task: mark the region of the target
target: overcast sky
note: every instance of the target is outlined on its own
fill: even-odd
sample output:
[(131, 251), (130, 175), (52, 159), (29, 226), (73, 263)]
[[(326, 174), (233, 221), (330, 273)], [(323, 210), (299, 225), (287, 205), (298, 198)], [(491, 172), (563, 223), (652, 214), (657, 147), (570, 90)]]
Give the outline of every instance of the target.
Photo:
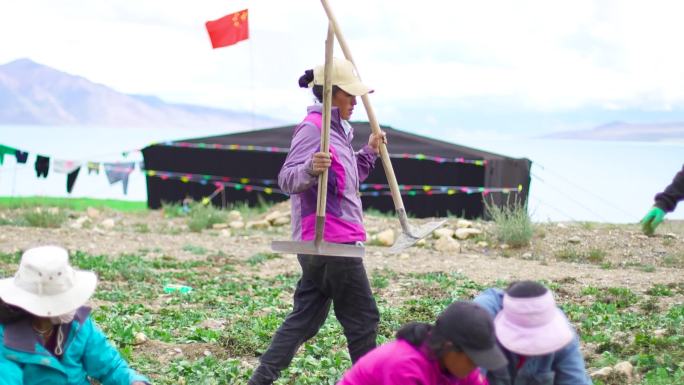
[[(611, 111), (632, 110), (667, 112), (684, 106), (684, 55), (681, 39), (684, 34), (684, 2), (675, 0), (515, 0), (450, 0), (330, 0), (364, 80), (377, 90), (372, 97), (381, 121), (401, 126), (406, 111), (427, 111), (437, 108), (467, 107), (483, 103), (545, 115), (587, 108)], [(0, 64), (25, 57), (128, 93), (157, 95), (167, 101), (208, 105), (223, 108), (250, 110), (289, 121), (299, 120), (311, 98), (309, 92), (298, 88), (297, 80), (304, 70), (323, 62), (326, 16), (318, 0), (189, 1), (185, 0), (119, 0), (97, 1), (75, 0), (4, 0), (0, 6)], [(246, 8), (250, 8), (250, 39), (231, 47), (212, 50), (203, 22)], [(434, 122), (428, 111), (424, 116), (413, 117), (413, 121)]]

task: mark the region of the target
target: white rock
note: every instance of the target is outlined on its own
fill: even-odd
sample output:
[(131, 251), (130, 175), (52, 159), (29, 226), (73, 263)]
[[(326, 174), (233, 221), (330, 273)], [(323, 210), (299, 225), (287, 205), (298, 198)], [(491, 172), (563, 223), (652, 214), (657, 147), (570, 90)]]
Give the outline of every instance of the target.
[(472, 228), (458, 228), (455, 233), (456, 238), (463, 240), (475, 235), (479, 235), (483, 233), (480, 229)]
[(473, 227), (473, 222), (468, 220), (462, 219), (458, 219), (456, 225), (457, 228), (468, 228)]
[(239, 220), (234, 220), (236, 221), (232, 221), (229, 223), (229, 227), (232, 229), (241, 229), (245, 227), (245, 223), (243, 221)]
[(421, 247), (425, 247), (427, 243), (426, 239), (423, 238), (423, 239), (418, 240), (415, 244), (415, 246)]
[(237, 221), (241, 221), (243, 220), (242, 215), (239, 211), (235, 210), (230, 210), (232, 211), (228, 212), (228, 220), (231, 222)]
[(219, 234), (224, 237), (230, 237), (232, 235), (230, 231), (231, 230), (226, 229), (222, 229)]
[(506, 250), (510, 248), (510, 246), (509, 245), (504, 243), (503, 245), (502, 243), (500, 247), (502, 250)]
[(108, 218), (104, 220), (99, 224), (104, 228), (107, 229), (112, 229), (115, 225), (116, 224), (114, 219), (110, 218)]
[(445, 237), (453, 237), (454, 233), (455, 232), (451, 229), (447, 228), (440, 228), (435, 230), (432, 234), (434, 239), (437, 239)]
[(276, 211), (271, 212), (264, 217), (264, 220), (268, 221), (269, 223), (273, 223), (276, 219), (289, 214), (279, 211), (276, 210)]
[(228, 224), (226, 223), (216, 223), (212, 225), (212, 229), (220, 230), (222, 229), (226, 229), (228, 228)]
[(559, 228), (566, 228), (568, 227), (564, 224), (562, 223), (558, 223), (555, 225)]
[(676, 234), (672, 233), (667, 233), (663, 234), (663, 237), (669, 239), (676, 239), (678, 238)]
[(273, 226), (283, 226), (289, 224), (291, 221), (290, 215), (288, 214), (286, 215), (281, 216), (277, 218), (276, 218), (271, 222)]
[(591, 377), (594, 378), (606, 378), (611, 375), (613, 371), (613, 367), (604, 367), (592, 373), (591, 372)]
[(658, 329), (653, 331), (653, 335), (656, 337), (663, 337), (667, 334), (667, 330), (665, 329)]
[(393, 245), (395, 241), (395, 235), (393, 230), (392, 229), (388, 229), (386, 230), (381, 232), (375, 235), (375, 239), (379, 245), (388, 247)]
[(209, 350), (205, 350), (203, 353), (204, 356), (208, 356), (207, 357), (212, 355), (212, 354)]
[(577, 244), (581, 243), (583, 239), (578, 236), (573, 236), (568, 239), (568, 243)]
[(408, 259), (409, 259), (410, 255), (407, 253), (404, 253), (400, 254), (398, 258), (403, 260)]
[(86, 210), (86, 213), (89, 218), (94, 218), (92, 219), (99, 217), (100, 213), (100, 211), (92, 207), (88, 207)]
[(454, 239), (450, 237), (444, 237), (446, 238), (441, 238), (435, 241), (434, 245), (434, 249), (438, 251), (445, 252), (456, 253), (460, 253), (461, 250), (460, 243)]
[(77, 229), (81, 229), (83, 226), (85, 222), (89, 221), (89, 218), (85, 216), (77, 218), (73, 223), (70, 224), (71, 229), (72, 228)]
[(246, 223), (245, 228), (248, 229), (266, 229), (270, 227), (270, 225), (269, 221), (265, 220), (258, 220), (254, 221), (250, 221)]
[(488, 242), (484, 241), (479, 241), (478, 243), (477, 241), (477, 246), (480, 247), (484, 248), (488, 247)]
[(622, 361), (624, 362), (620, 362), (613, 367), (614, 371), (624, 376), (628, 379), (631, 379), (633, 374), (633, 367), (631, 363), (627, 361)]
[(48, 213), (54, 215), (60, 214), (59, 213), (59, 208), (55, 207), (52, 207), (48, 208)]
[(135, 344), (142, 344), (148, 341), (148, 337), (142, 332), (136, 332), (134, 336)]

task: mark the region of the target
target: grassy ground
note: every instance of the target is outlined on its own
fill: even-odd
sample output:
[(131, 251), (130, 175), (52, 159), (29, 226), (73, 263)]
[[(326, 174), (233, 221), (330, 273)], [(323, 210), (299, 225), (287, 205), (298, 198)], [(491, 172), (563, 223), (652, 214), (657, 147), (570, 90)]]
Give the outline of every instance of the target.
[(36, 197), (0, 197), (0, 207), (14, 209), (19, 208), (42, 207), (56, 207), (80, 211), (84, 210), (88, 207), (94, 207), (99, 209), (104, 208), (108, 208), (124, 212), (136, 212), (148, 210), (146, 202), (101, 199), (81, 198)]
[[(241, 229), (228, 236), (210, 228), (215, 216), (226, 217), (228, 213), (197, 210), (196, 214), (174, 217), (180, 208), (168, 207), (166, 216), (156, 212), (121, 213), (104, 209), (88, 228), (76, 229), (69, 227), (84, 213), (48, 209), (43, 202), (21, 206), (0, 210), (0, 278), (16, 272), (21, 245), (57, 240), (70, 245), (73, 265), (97, 272), (100, 282), (92, 301), (95, 320), (135, 368), (151, 377), (155, 384), (245, 384), (258, 360), (292, 305), (291, 296), (299, 276), (295, 261), (267, 251), (270, 239), (284, 239), (289, 231), (288, 226), (265, 231)], [(684, 280), (681, 275), (683, 259), (674, 252), (681, 249), (681, 228), (665, 227), (677, 236), (643, 239), (633, 234), (631, 227), (594, 224), (558, 227), (554, 224), (536, 229), (529, 245), (514, 249), (480, 248), (475, 241), (462, 241), (462, 249), (481, 254), (470, 258), (465, 252), (446, 254), (415, 247), (404, 257), (375, 256), (377, 248), (370, 248), (366, 266), (381, 314), (378, 343), (388, 341), (402, 324), (411, 321), (430, 321), (454, 299), (469, 299), (488, 286), (506, 287), (518, 264), (522, 270), (554, 272), (541, 278), (555, 292), (557, 300), (579, 332), (588, 367), (595, 369), (628, 360), (635, 367), (636, 377), (630, 382), (615, 375), (594, 382), (599, 385), (637, 384), (657, 385), (684, 384)], [(277, 384), (334, 384), (350, 365), (342, 329), (332, 313), (318, 335), (304, 345)], [(613, 262), (617, 252), (627, 261), (638, 247), (656, 249), (658, 257), (649, 266)], [(193, 290), (186, 294), (163, 291), (166, 284), (189, 285)], [(385, 229), (393, 218), (369, 217), (368, 226)], [(105, 231), (99, 223), (108, 217), (116, 218), (116, 226)], [(496, 227), (481, 237), (488, 240), (502, 236)], [(242, 206), (243, 215), (256, 218), (264, 209), (252, 212)], [(33, 226), (28, 219), (33, 212), (40, 218)], [(193, 221), (200, 223), (199, 232), (190, 232)], [(582, 243), (567, 240), (583, 233)]]

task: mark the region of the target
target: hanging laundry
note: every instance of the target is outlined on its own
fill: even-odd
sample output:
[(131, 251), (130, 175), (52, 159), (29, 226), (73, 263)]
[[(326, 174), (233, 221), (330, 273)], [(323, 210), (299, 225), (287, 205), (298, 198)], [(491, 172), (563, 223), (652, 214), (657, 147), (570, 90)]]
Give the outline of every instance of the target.
[(73, 186), (80, 171), (81, 166), (82, 162), (70, 160), (65, 160), (55, 159), (53, 163), (54, 172), (61, 173), (67, 173), (67, 192), (71, 193)]
[(29, 153), (17, 149), (15, 152), (15, 156), (18, 164), (23, 164), (27, 163)]
[(38, 155), (35, 163), (35, 167), (36, 173), (38, 178), (42, 177), (47, 178), (48, 173), (49, 169), (50, 161), (49, 157)]
[(88, 175), (89, 175), (94, 172), (95, 173), (99, 175), (100, 169), (100, 163), (96, 162), (89, 162), (87, 163)]
[(114, 163), (105, 163), (103, 164), (106, 175), (110, 184), (113, 184), (120, 181), (123, 183), (123, 190), (124, 194), (127, 194), (128, 180), (129, 175), (133, 172), (135, 166), (135, 162), (118, 162)]
[(14, 148), (0, 144), (0, 164), (1, 166), (4, 162), (4, 157), (6, 154), (9, 155), (14, 155), (16, 151)]

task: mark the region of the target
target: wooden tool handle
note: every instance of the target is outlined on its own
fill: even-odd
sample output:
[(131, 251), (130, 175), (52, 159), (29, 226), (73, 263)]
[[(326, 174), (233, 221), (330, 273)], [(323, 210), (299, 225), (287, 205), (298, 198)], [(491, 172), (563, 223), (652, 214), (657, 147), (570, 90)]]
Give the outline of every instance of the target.
[[(321, 144), (320, 151), (329, 153), (329, 140), (331, 116), (332, 96), (332, 81), (331, 77), (333, 62), (333, 57), (334, 31), (332, 23), (329, 23), (325, 49), (324, 81), (323, 92), (323, 108), (322, 119)], [(328, 168), (319, 177), (316, 217), (325, 217), (327, 199)]]
[[(400, 193), (399, 188), (386, 145), (381, 142), (380, 147), (380, 154), (382, 162), (390, 188), (396, 211), (401, 213), (405, 212), (402, 198)], [(345, 57), (356, 67), (350, 51), (342, 33), (329, 5), (327, 0), (321, 0), (324, 9)], [(362, 101), (368, 117), (371, 129), (373, 133), (380, 134), (381, 130), (367, 94), (363, 95)], [(357, 67), (357, 75), (361, 78)]]

